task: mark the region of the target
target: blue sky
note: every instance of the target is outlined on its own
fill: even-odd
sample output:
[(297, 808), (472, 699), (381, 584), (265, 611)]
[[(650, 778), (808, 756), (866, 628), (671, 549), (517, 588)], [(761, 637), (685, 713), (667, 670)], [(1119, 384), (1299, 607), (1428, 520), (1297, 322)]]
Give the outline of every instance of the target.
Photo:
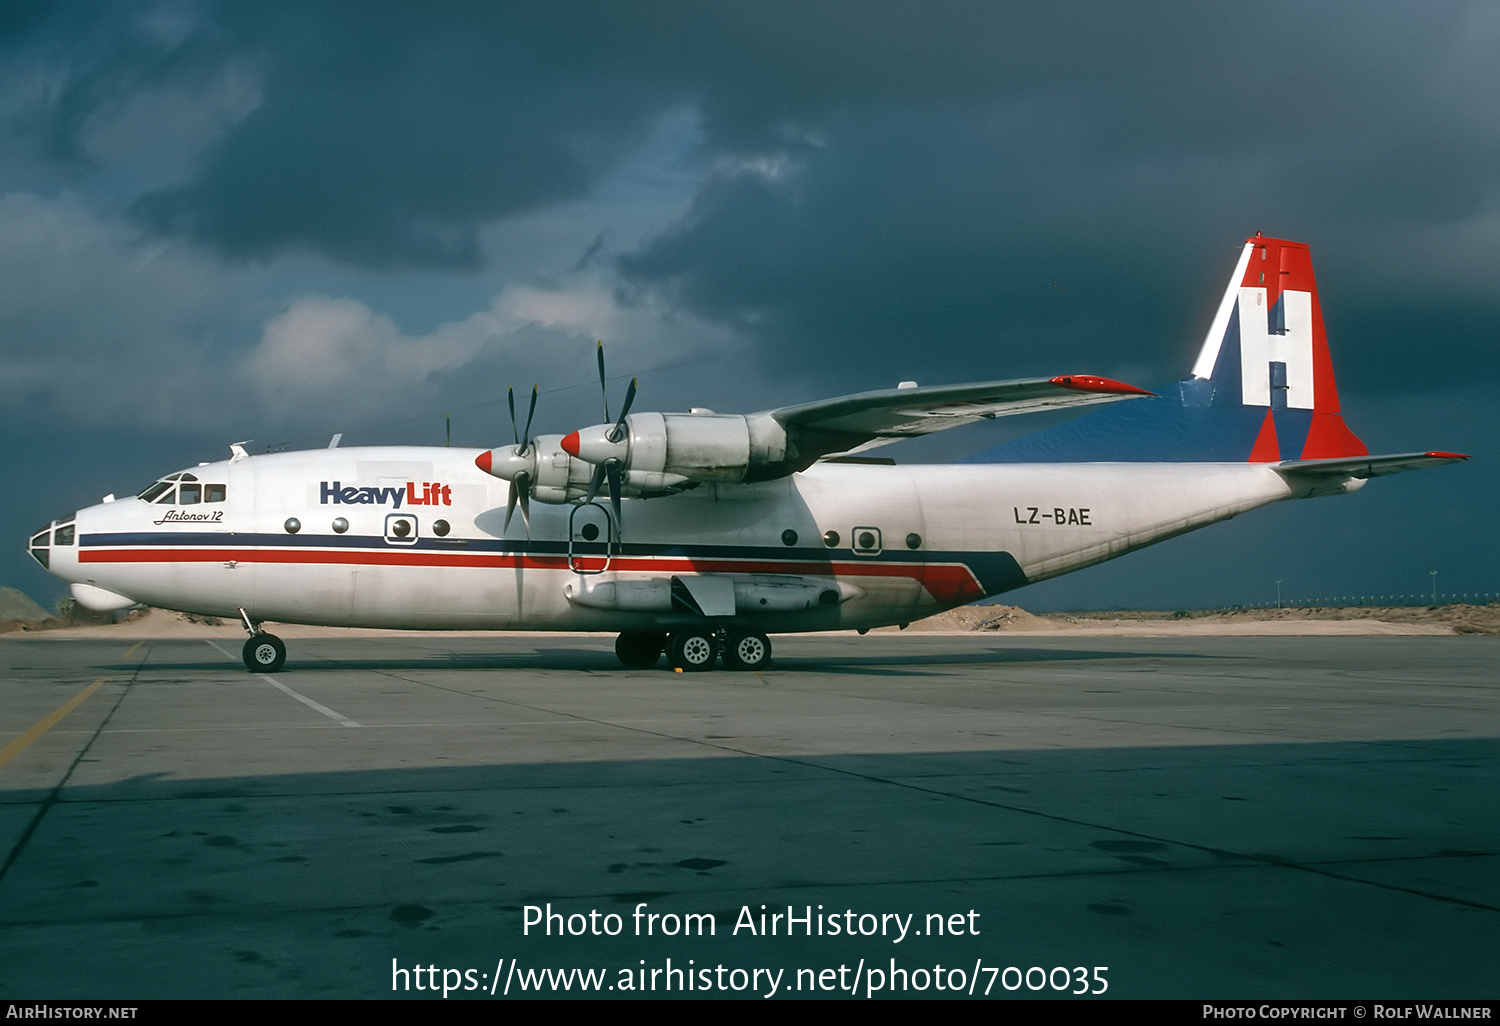
[[(10, 498), (0, 513), (0, 580), (50, 602), (59, 590), (21, 551), (41, 522), (255, 438), (254, 446), (440, 442), (451, 410), (455, 444), (489, 446), (509, 439), (504, 390), (541, 382), (540, 430), (564, 432), (599, 420), (591, 350), (605, 338), (616, 389), (640, 375), (639, 408), (745, 411), (877, 387), (1083, 372), (1158, 388), (1186, 375), (1242, 239), (1258, 230), (1312, 245), (1347, 420), (1375, 452), (1441, 448), (1475, 453), (1472, 463), (1376, 481), (1358, 495), (1274, 507), (1013, 596), (1033, 608), (1220, 605), (1291, 595), (1418, 591), (1438, 569), (1444, 591), (1500, 591), (1500, 562), (1491, 529), (1500, 331), (1500, 10), (1490, 3), (1158, 4), (832, 3), (260, 4), (185, 2), (11, 3), (0, 14), (0, 447)], [(919, 461), (964, 455), (1015, 434), (1014, 422), (964, 430), (904, 455)]]

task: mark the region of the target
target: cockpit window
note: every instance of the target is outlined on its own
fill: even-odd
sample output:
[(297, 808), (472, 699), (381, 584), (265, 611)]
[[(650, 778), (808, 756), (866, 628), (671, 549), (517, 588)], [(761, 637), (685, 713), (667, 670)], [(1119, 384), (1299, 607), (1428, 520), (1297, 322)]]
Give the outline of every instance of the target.
[(55, 530), (54, 539), (54, 544), (60, 546), (73, 544), (75, 537), (75, 525), (71, 524), (59, 527)]
[(224, 502), (227, 498), (227, 487), (222, 483), (199, 484), (195, 475), (188, 473), (176, 473), (163, 478), (139, 493), (137, 497), (144, 502), (167, 505), (177, 504), (186, 505), (204, 502)]

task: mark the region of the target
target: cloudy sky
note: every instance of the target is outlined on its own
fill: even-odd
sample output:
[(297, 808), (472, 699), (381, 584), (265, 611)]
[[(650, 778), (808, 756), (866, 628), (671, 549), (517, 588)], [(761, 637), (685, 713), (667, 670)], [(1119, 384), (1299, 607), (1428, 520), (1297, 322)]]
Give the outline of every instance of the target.
[[(0, 433), (6, 485), (0, 580), (50, 602), (60, 591), (22, 552), (25, 535), (48, 519), (255, 439), (253, 447), (403, 442), (440, 445), (450, 411), (455, 444), (490, 446), (510, 438), (504, 388), (541, 382), (540, 429), (562, 432), (600, 420), (593, 340), (606, 339), (615, 396), (639, 374), (638, 408), (745, 411), (877, 387), (1083, 371), (1158, 388), (1186, 375), (1243, 238), (1258, 230), (1312, 244), (1347, 420), (1376, 453), (1438, 448), (1476, 453), (1472, 463), (1377, 481), (1358, 495), (1278, 506), (1014, 596), (1036, 608), (1167, 607), (1265, 601), (1280, 578), (1288, 596), (1419, 591), (1438, 569), (1442, 591), (1500, 591), (1500, 549), (1493, 537), (1500, 316), (1500, 6), (1477, 3), (901, 3), (226, 3), (222, 2), (9, 3), (0, 9)], [(1014, 421), (965, 430), (903, 457), (928, 461), (976, 451), (1016, 433)]]

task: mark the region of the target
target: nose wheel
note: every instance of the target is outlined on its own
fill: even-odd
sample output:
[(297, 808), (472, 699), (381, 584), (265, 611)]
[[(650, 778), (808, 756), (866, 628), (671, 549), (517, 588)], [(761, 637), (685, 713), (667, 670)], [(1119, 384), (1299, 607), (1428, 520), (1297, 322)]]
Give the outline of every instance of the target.
[(287, 663), (287, 647), (276, 634), (253, 634), (246, 642), (242, 652), (245, 657), (245, 668), (254, 673), (274, 673)]
[(242, 655), (245, 666), (252, 672), (272, 673), (280, 671), (283, 667), (286, 659), (286, 649), (284, 643), (274, 635), (266, 633), (258, 633), (250, 637), (243, 646)]
[(242, 650), (242, 659), (247, 669), (253, 672), (271, 673), (280, 671), (284, 665), (286, 657), (286, 647), (279, 637), (261, 631), (259, 621), (253, 619), (242, 606), (238, 611), (243, 625), (250, 636)]

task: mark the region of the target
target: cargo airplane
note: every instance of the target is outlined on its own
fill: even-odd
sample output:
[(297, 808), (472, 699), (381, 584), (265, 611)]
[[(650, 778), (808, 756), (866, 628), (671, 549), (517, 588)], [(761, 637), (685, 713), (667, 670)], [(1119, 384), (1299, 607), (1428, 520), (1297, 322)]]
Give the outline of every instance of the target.
[[(764, 668), (771, 662), (770, 634), (898, 625), (1088, 566), (1275, 501), (1353, 492), (1369, 478), (1468, 458), (1444, 451), (1372, 456), (1342, 420), (1308, 246), (1258, 235), (1247, 240), (1190, 376), (1161, 397), (1109, 379), (1081, 375), (931, 387), (914, 384), (751, 414), (632, 412), (634, 381), (617, 418), (565, 435), (529, 435), (536, 393), (522, 433), (511, 401), (513, 444), (492, 449), (353, 447), (254, 455), (233, 444), (230, 458), (166, 475), (132, 497), (106, 500), (56, 521), (30, 538), (30, 553), (91, 610), (121, 609), (140, 604), (240, 620), (249, 634), (242, 656), (249, 669), (271, 673), (283, 667), (287, 650), (263, 622), (394, 628), (619, 632), (615, 650), (626, 667), (648, 668), (663, 656), (683, 670)], [(1098, 403), (1110, 405), (952, 465), (909, 465), (860, 454), (878, 445), (999, 416)]]

